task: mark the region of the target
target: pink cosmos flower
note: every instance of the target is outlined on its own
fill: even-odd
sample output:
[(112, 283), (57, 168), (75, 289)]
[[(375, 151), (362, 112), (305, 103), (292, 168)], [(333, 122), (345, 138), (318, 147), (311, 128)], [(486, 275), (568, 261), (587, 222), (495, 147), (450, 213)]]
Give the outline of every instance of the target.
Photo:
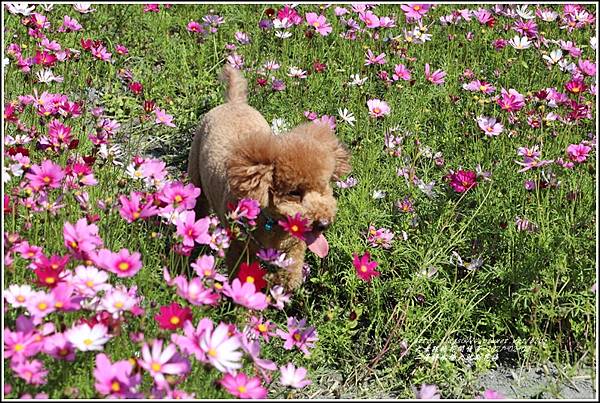
[(34, 293), (30, 285), (16, 285), (12, 284), (14, 285), (10, 285), (8, 289), (4, 290), (3, 295), (5, 300), (14, 308), (25, 307), (29, 299)]
[(400, 79), (404, 80), (405, 81), (409, 81), (411, 78), (411, 73), (409, 69), (402, 64), (396, 64), (394, 68), (394, 72), (392, 76), (393, 80), (396, 81)]
[(207, 287), (204, 284), (203, 278), (199, 277), (192, 278), (189, 282), (184, 276), (178, 276), (171, 280), (165, 267), (164, 277), (169, 285), (175, 285), (177, 288), (177, 294), (189, 302), (194, 305), (217, 305), (220, 295), (214, 292), (213, 288)]
[(326, 17), (323, 15), (318, 15), (312, 12), (306, 14), (305, 19), (306, 17), (306, 23), (310, 26), (314, 27), (319, 34), (323, 36), (327, 36), (328, 34), (332, 32), (332, 26), (326, 21)]
[(36, 323), (40, 323), (43, 318), (56, 310), (55, 306), (55, 302), (51, 294), (47, 294), (42, 291), (38, 291), (32, 295), (27, 302), (26, 308), (33, 317)]
[(207, 363), (208, 359), (205, 351), (201, 348), (200, 343), (206, 331), (212, 331), (214, 324), (209, 318), (203, 318), (198, 323), (197, 327), (195, 329), (191, 321), (186, 321), (183, 326), (184, 336), (176, 333), (171, 334), (171, 341), (177, 345), (184, 353), (193, 354), (198, 361)]
[(113, 318), (117, 318), (123, 312), (128, 311), (133, 312), (137, 306), (139, 301), (136, 295), (137, 286), (133, 286), (129, 291), (123, 284), (118, 286), (106, 291), (106, 292), (100, 301), (99, 309), (106, 311), (109, 313), (113, 314)]
[(235, 209), (235, 210), (228, 212), (228, 218), (240, 224), (243, 224), (243, 219), (248, 220), (248, 224), (252, 226), (257, 224), (254, 220), (259, 216), (260, 210), (260, 204), (256, 200), (247, 198), (239, 201)]
[(371, 29), (380, 27), (380, 20), (378, 16), (373, 13), (369, 10), (367, 10), (367, 11), (359, 13), (359, 19), (364, 22), (367, 28), (371, 28)]
[(376, 56), (375, 55), (370, 49), (367, 49), (366, 57), (365, 62), (365, 66), (376, 64), (382, 65), (386, 63), (385, 59), (386, 55), (385, 53), (382, 53)]
[(119, 200), (121, 204), (121, 208), (119, 210), (120, 216), (129, 223), (131, 223), (139, 219), (142, 219), (154, 216), (158, 214), (158, 208), (153, 203), (152, 199), (142, 204), (141, 196), (142, 194), (138, 192), (132, 192), (129, 199), (124, 195), (119, 196)]
[(131, 254), (126, 248), (122, 248), (117, 254), (107, 249), (101, 249), (93, 259), (97, 266), (115, 274), (121, 278), (134, 276), (142, 268), (141, 255), (138, 251)]
[(192, 184), (183, 185), (181, 182), (172, 182), (164, 185), (158, 196), (159, 200), (163, 201), (169, 205), (175, 210), (179, 211), (192, 209), (195, 206), (197, 197), (201, 195), (201, 190)]
[(590, 151), (591, 151), (591, 147), (584, 144), (570, 144), (566, 150), (570, 160), (574, 162), (580, 163), (585, 162), (587, 158)]
[(221, 323), (213, 330), (211, 326), (205, 330), (199, 344), (200, 347), (205, 354), (210, 364), (218, 370), (222, 372), (230, 372), (242, 368), (241, 359), (243, 354), (239, 349), (241, 346), (238, 336), (229, 336), (229, 324)]
[(306, 379), (307, 370), (302, 367), (296, 368), (291, 362), (284, 366), (280, 367), (281, 376), (280, 379), (280, 383), (285, 386), (289, 386), (293, 388), (302, 388), (312, 383), (310, 380)]
[(458, 193), (462, 193), (467, 191), (477, 185), (477, 177), (476, 172), (472, 171), (458, 170), (457, 172), (451, 173), (446, 176), (450, 181), (450, 186)]
[(115, 50), (117, 54), (124, 56), (126, 56), (129, 52), (128, 48), (123, 45), (119, 44), (116, 44), (115, 46)]
[(284, 345), (284, 349), (291, 350), (294, 346), (300, 349), (307, 357), (311, 354), (308, 348), (313, 348), (315, 343), (318, 339), (316, 330), (313, 326), (309, 327), (306, 326), (306, 318), (299, 321), (294, 317), (288, 317), (287, 326), (287, 332), (277, 328), (276, 334), (285, 341)]
[(36, 332), (32, 331), (25, 332), (19, 331), (14, 332), (7, 328), (4, 328), (4, 358), (11, 358), (11, 362), (19, 362), (23, 361), (29, 357), (35, 356), (42, 348), (42, 344), (39, 340), (39, 336)]
[(43, 343), (43, 352), (51, 356), (56, 359), (68, 361), (75, 361), (75, 351), (74, 347), (67, 339), (64, 333), (55, 333), (55, 334), (45, 337)]
[(305, 240), (305, 233), (310, 231), (310, 223), (308, 219), (302, 218), (300, 213), (296, 213), (293, 217), (288, 215), (285, 220), (279, 220), (278, 222), (279, 226), (281, 226), (283, 230), (287, 232), (291, 235), (301, 240)]
[(502, 394), (492, 389), (486, 389), (481, 396), (475, 397), (478, 399), (506, 399), (506, 397)]
[(504, 88), (502, 88), (500, 97), (497, 101), (498, 105), (504, 110), (511, 112), (520, 110), (524, 105), (524, 96), (515, 90), (510, 88), (507, 92)]
[(108, 397), (113, 399), (118, 398), (125, 398), (130, 397), (132, 389), (136, 388), (141, 382), (141, 373), (132, 374), (133, 370), (133, 366), (129, 360), (123, 360), (111, 363), (108, 357), (103, 353), (96, 355), (96, 365), (93, 372), (94, 377), (96, 382), (95, 387), (97, 392), (103, 395), (109, 395)]
[(30, 184), (36, 191), (47, 188), (56, 188), (60, 187), (60, 181), (64, 178), (65, 174), (61, 167), (50, 160), (44, 160), (41, 164), (41, 166), (36, 164), (30, 168), (30, 172), (25, 175), (30, 182)]
[(489, 117), (479, 116), (477, 120), (478, 125), (483, 132), (488, 136), (492, 137), (493, 136), (497, 136), (501, 134), (504, 128), (500, 122), (497, 123), (495, 118)]
[(266, 299), (266, 295), (260, 292), (257, 292), (254, 284), (250, 282), (244, 282), (243, 285), (237, 277), (231, 284), (232, 285), (226, 284), (223, 287), (223, 293), (231, 298), (235, 303), (254, 310), (263, 310), (268, 307), (268, 303)]
[(570, 92), (574, 94), (578, 94), (583, 92), (588, 89), (584, 82), (581, 78), (577, 77), (570, 80), (565, 84), (565, 89)]
[(11, 363), (11, 368), (18, 377), (24, 380), (27, 384), (38, 385), (42, 385), (47, 383), (46, 378), (48, 371), (44, 367), (41, 361), (36, 359), (31, 361), (20, 361)]
[(273, 361), (265, 359), (260, 358), (260, 351), (261, 349), (259, 340), (253, 340), (249, 339), (245, 333), (239, 335), (241, 341), (241, 345), (244, 352), (248, 354), (252, 360), (254, 364), (256, 369), (261, 373), (266, 382), (270, 382), (270, 378), (269, 371), (277, 371), (277, 365)]
[(147, 371), (152, 377), (159, 388), (168, 387), (165, 375), (181, 375), (187, 373), (190, 369), (189, 361), (178, 353), (175, 345), (170, 343), (163, 349), (163, 341), (159, 339), (155, 339), (152, 344), (152, 350), (150, 350), (150, 346), (145, 342), (142, 348), (142, 358), (138, 360), (139, 365)]
[(54, 300), (54, 305), (57, 310), (65, 312), (72, 311), (80, 309), (80, 303), (82, 299), (81, 297), (74, 297), (75, 286), (71, 284), (65, 282), (61, 282), (55, 287), (51, 291), (51, 295)]
[(186, 29), (190, 32), (192, 32), (199, 33), (204, 31), (204, 30), (200, 24), (198, 22), (194, 21), (190, 21), (187, 25)]
[(244, 399), (264, 399), (267, 395), (267, 389), (262, 386), (260, 378), (256, 377), (249, 378), (245, 373), (241, 372), (236, 375), (234, 375), (227, 373), (219, 383), (232, 395)]
[(357, 253), (353, 253), (353, 264), (359, 277), (360, 278), (365, 281), (370, 282), (373, 277), (377, 277), (381, 274), (374, 269), (378, 266), (378, 262), (374, 261), (370, 261), (370, 254), (366, 251), (360, 258)]
[(485, 94), (489, 94), (494, 92), (496, 88), (489, 83), (488, 83), (484, 81), (477, 80), (475, 80), (468, 83), (463, 84), (463, 89), (470, 91), (481, 92)]
[(581, 72), (589, 76), (595, 76), (597, 68), (596, 63), (595, 63), (590, 60), (585, 60), (580, 58), (578, 61), (578, 67)]
[(443, 70), (439, 69), (432, 73), (431, 73), (429, 64), (427, 62), (425, 65), (425, 76), (427, 80), (436, 85), (440, 85), (444, 83), (445, 78), (446, 74)]
[(184, 211), (179, 216), (177, 222), (177, 234), (183, 237), (183, 246), (193, 247), (195, 243), (202, 244), (209, 244), (211, 237), (208, 232), (211, 218), (205, 217), (195, 221), (195, 211)]
[(78, 22), (76, 19), (72, 18), (67, 15), (65, 15), (63, 19), (63, 24), (59, 27), (58, 32), (73, 32), (81, 30), (83, 28)]
[(75, 273), (70, 282), (76, 289), (79, 295), (86, 297), (92, 297), (101, 291), (107, 290), (111, 287), (108, 283), (109, 274), (107, 272), (99, 270), (98, 268), (91, 266), (86, 266), (80, 265), (75, 268)]
[(370, 225), (368, 233), (367, 242), (373, 247), (381, 247), (385, 249), (391, 248), (391, 243), (394, 236), (393, 232), (388, 229), (384, 228), (377, 229), (372, 225)]
[(102, 61), (110, 61), (111, 59), (112, 54), (108, 52), (106, 47), (102, 45), (99, 46), (91, 48), (91, 52), (93, 56)]
[(173, 301), (170, 305), (165, 306), (161, 306), (159, 310), (159, 314), (155, 315), (155, 319), (158, 323), (160, 328), (165, 329), (171, 330), (175, 330), (183, 327), (184, 323), (192, 319), (191, 309), (182, 307), (181, 305)]
[(428, 4), (404, 4), (400, 6), (404, 13), (407, 20), (420, 20), (428, 11), (431, 6)]
[(372, 117), (377, 118), (385, 116), (390, 114), (390, 108), (387, 102), (377, 99), (370, 99), (366, 102), (369, 109), (369, 115)]
[(171, 127), (176, 127), (174, 123), (172, 123), (173, 117), (172, 115), (168, 115), (165, 110), (158, 108), (157, 107), (154, 111), (155, 115), (156, 115), (156, 119), (155, 123), (158, 124), (162, 124)]
[(103, 241), (98, 235), (98, 227), (94, 224), (87, 224), (87, 218), (80, 218), (74, 226), (68, 222), (64, 222), (63, 229), (64, 244), (77, 258), (86, 257), (87, 259), (87, 255), (103, 245)]
[(37, 260), (43, 253), (41, 247), (33, 245), (30, 245), (28, 241), (24, 241), (19, 243), (19, 245), (14, 248), (14, 251), (20, 254), (22, 258), (27, 259), (33, 260)]

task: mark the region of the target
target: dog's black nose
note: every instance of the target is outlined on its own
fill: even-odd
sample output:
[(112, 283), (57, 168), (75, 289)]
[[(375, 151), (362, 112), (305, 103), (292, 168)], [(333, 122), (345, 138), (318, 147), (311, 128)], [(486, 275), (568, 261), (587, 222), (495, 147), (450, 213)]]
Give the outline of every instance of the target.
[(313, 226), (314, 229), (318, 231), (322, 231), (326, 230), (329, 226), (330, 224), (329, 220), (325, 219), (321, 219), (321, 220), (315, 222)]

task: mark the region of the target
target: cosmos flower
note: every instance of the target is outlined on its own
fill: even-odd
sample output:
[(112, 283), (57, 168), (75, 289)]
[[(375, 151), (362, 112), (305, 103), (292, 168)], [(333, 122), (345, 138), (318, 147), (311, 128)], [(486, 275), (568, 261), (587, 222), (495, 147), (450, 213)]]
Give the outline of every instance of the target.
[(476, 178), (476, 173), (473, 171), (457, 170), (459, 171), (448, 174), (447, 177), (450, 181), (450, 186), (458, 193), (462, 193), (467, 191), (477, 185)]
[(364, 281), (370, 282), (373, 277), (377, 277), (381, 274), (374, 269), (378, 266), (378, 262), (370, 260), (370, 254), (366, 251), (360, 258), (357, 253), (353, 253), (353, 264), (356, 270), (357, 275)]
[(310, 223), (308, 219), (303, 219), (300, 213), (296, 213), (294, 217), (286, 216), (285, 220), (279, 220), (278, 223), (284, 231), (288, 232), (292, 236), (304, 241), (305, 239), (304, 233), (311, 231), (311, 229), (309, 225)]
[(267, 395), (267, 389), (261, 385), (261, 379), (258, 377), (248, 377), (245, 373), (241, 372), (235, 375), (228, 373), (218, 382), (232, 395), (242, 399), (264, 399)]
[(169, 305), (160, 307), (160, 313), (155, 316), (155, 319), (158, 323), (160, 328), (165, 329), (171, 330), (175, 330), (181, 328), (185, 322), (192, 319), (191, 309), (187, 308), (183, 308), (180, 304), (174, 302)]
[(440, 85), (444, 83), (445, 78), (446, 74), (443, 70), (439, 69), (432, 73), (431, 73), (429, 64), (427, 62), (425, 65), (425, 76), (427, 80), (436, 85)]
[(258, 310), (263, 310), (268, 307), (268, 303), (266, 299), (266, 295), (257, 291), (255, 284), (251, 282), (246, 282), (242, 283), (239, 278), (235, 278), (231, 284), (225, 284), (223, 287), (223, 293), (231, 298), (236, 303), (249, 309)]
[(104, 325), (99, 323), (91, 326), (86, 323), (73, 326), (65, 332), (66, 339), (76, 348), (81, 351), (101, 351), (110, 338), (108, 334), (108, 328)]
[(163, 340), (155, 339), (152, 343), (151, 349), (147, 342), (143, 344), (142, 351), (142, 358), (138, 359), (138, 364), (149, 373), (158, 387), (162, 389), (166, 386), (166, 380), (165, 375), (181, 375), (187, 373), (190, 369), (190, 365), (189, 361), (178, 353), (175, 345), (170, 343), (163, 349)]
[(229, 336), (229, 326), (224, 323), (220, 323), (213, 331), (212, 327), (205, 330), (201, 339), (199, 345), (206, 355), (209, 362), (218, 370), (222, 372), (230, 372), (242, 368), (241, 359), (243, 354), (239, 350), (241, 344), (237, 336)]
[(432, 384), (422, 384), (420, 389), (416, 394), (416, 398), (425, 400), (440, 399), (440, 395), (437, 386)]
[(307, 370), (302, 367), (297, 368), (290, 362), (285, 366), (281, 366), (280, 369), (281, 375), (280, 379), (280, 383), (285, 386), (289, 386), (293, 388), (302, 388), (312, 383), (310, 380), (306, 379)]
[(314, 27), (317, 32), (322, 36), (328, 36), (332, 31), (332, 27), (327, 21), (325, 15), (318, 15), (313, 12), (305, 14), (306, 22), (309, 26)]
[(94, 262), (97, 266), (115, 274), (121, 278), (134, 276), (142, 268), (141, 255), (139, 252), (130, 253), (128, 249), (122, 248), (117, 254), (107, 249), (102, 249), (93, 257)]
[(133, 366), (129, 360), (123, 360), (111, 363), (107, 355), (102, 352), (96, 356), (96, 365), (93, 371), (95, 382), (95, 387), (97, 392), (103, 395), (109, 395), (110, 398), (119, 398), (130, 397), (131, 391), (139, 385), (141, 381), (141, 373), (133, 373)]
[(496, 122), (496, 118), (480, 116), (476, 119), (480, 129), (488, 136), (497, 136), (501, 134), (504, 128), (500, 122)]
[(65, 177), (65, 172), (61, 167), (50, 160), (45, 160), (39, 165), (36, 164), (30, 167), (30, 172), (24, 176), (29, 180), (32, 187), (37, 190), (48, 188), (58, 188), (61, 184), (61, 180)]
[(390, 114), (390, 108), (387, 102), (377, 99), (368, 99), (367, 104), (369, 111), (369, 115), (374, 118), (382, 117)]
[(162, 124), (166, 126), (172, 127), (176, 127), (174, 123), (172, 123), (173, 117), (172, 115), (167, 114), (165, 110), (158, 108), (157, 107), (154, 111), (155, 115), (156, 115), (156, 119), (155, 123), (158, 124)]

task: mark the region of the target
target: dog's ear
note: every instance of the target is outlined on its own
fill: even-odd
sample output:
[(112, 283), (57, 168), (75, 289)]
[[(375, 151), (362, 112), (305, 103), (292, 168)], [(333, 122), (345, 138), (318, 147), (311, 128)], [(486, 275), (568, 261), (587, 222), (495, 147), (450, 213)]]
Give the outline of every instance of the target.
[(257, 200), (263, 208), (268, 205), (269, 197), (268, 191), (272, 184), (273, 176), (274, 163), (276, 152), (275, 142), (269, 142), (267, 137), (257, 133), (256, 136), (246, 136), (241, 139), (232, 153), (232, 156), (227, 164), (227, 174), (229, 187), (232, 194), (238, 199), (245, 198), (251, 198)]
[(335, 135), (329, 124), (322, 122), (310, 122), (298, 126), (295, 130), (303, 131), (306, 135), (310, 135), (318, 142), (331, 149), (335, 156), (336, 164), (332, 177), (335, 181), (351, 171), (351, 166), (349, 162), (350, 156), (346, 148), (338, 139)]

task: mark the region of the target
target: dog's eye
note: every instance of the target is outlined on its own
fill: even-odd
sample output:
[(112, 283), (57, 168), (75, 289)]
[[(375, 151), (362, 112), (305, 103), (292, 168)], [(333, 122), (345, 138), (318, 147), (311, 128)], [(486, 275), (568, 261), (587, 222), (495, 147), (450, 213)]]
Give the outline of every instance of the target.
[(289, 192), (288, 193), (289, 196), (298, 197), (300, 197), (300, 199), (303, 195), (303, 191), (299, 189), (296, 189)]

